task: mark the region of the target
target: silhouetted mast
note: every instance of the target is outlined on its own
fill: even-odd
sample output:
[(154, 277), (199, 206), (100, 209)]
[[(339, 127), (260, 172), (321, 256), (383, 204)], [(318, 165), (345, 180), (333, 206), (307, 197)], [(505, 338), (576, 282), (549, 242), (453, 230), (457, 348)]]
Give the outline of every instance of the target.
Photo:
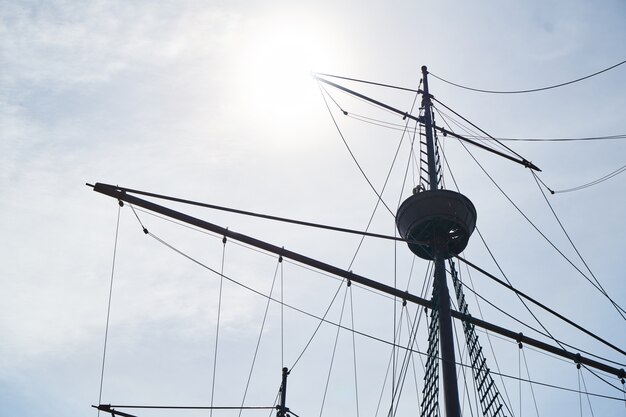
[[(435, 237), (434, 252), (434, 277), (439, 288), (439, 304), (440, 338), (444, 396), (446, 413), (446, 417), (460, 417), (460, 406), (457, 381), (452, 323), (450, 313), (450, 300), (446, 276), (444, 251), (441, 245), (445, 243), (446, 236), (439, 235)], [(433, 135), (431, 112), (431, 98), (429, 92), (427, 66), (422, 66), (422, 71), (424, 92), (422, 96), (422, 102), (424, 110), (424, 123), (427, 143), (428, 163), (430, 182), (430, 190), (438, 190), (438, 179), (435, 161), (435, 145)]]
[[(456, 373), (455, 347), (454, 343), (449, 294), (446, 277), (445, 260), (459, 253), (464, 249), (475, 226), (476, 212), (472, 203), (461, 194), (447, 190), (439, 189), (439, 174), (437, 170), (436, 149), (432, 117), (432, 105), (428, 87), (427, 68), (423, 65), (422, 70), (423, 89), (422, 100), (423, 116), (421, 117), (425, 130), (429, 190), (415, 189), (413, 194), (399, 207), (396, 219), (397, 226), (402, 237), (409, 241), (426, 242), (426, 246), (409, 243), (409, 247), (417, 256), (434, 261), (433, 302), (436, 306), (438, 315), (431, 316), (431, 320), (439, 322), (439, 332), (440, 352), (446, 417), (460, 417), (460, 406)], [(436, 384), (436, 371), (431, 381), (425, 381), (425, 385)], [(429, 335), (429, 343), (436, 343), (435, 335)], [(436, 347), (428, 350), (431, 357), (436, 354)], [(436, 367), (435, 358), (431, 358), (431, 367)], [(429, 413), (423, 409), (428, 406), (424, 400), (422, 414)]]

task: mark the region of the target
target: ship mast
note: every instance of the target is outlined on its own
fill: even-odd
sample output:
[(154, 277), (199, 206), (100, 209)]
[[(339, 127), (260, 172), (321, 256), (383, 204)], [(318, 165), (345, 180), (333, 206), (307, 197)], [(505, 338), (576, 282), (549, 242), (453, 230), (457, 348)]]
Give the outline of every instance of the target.
[[(434, 278), (438, 287), (438, 307), (440, 330), (440, 345), (442, 365), (443, 386), (446, 417), (460, 417), (460, 407), (456, 369), (450, 302), (445, 265), (445, 247), (447, 238), (441, 229), (433, 238)], [(423, 83), (422, 106), (424, 110), (423, 120), (426, 138), (428, 162), (428, 174), (431, 191), (436, 191), (438, 187), (438, 181), (437, 166), (435, 160), (435, 147), (432, 118), (431, 99), (429, 92), (427, 66), (421, 66)]]
[(428, 187), (418, 186), (413, 192), (400, 206), (396, 215), (396, 225), (401, 236), (406, 240), (411, 251), (418, 256), (434, 263), (434, 273), (431, 321), (429, 336), (429, 345), (425, 379), (425, 394), (422, 405), (422, 416), (438, 415), (437, 362), (441, 359), (443, 391), (447, 417), (461, 417), (460, 405), (456, 372), (455, 348), (451, 316), (450, 297), (448, 287), (445, 260), (463, 252), (475, 227), (476, 217), (476, 210), (468, 198), (456, 192), (440, 188), (440, 178), (437, 146), (434, 133), (435, 128), (432, 117), (432, 97), (429, 92), (427, 67), (421, 67), (423, 83), (422, 102), (423, 115), (419, 118), (425, 129), (426, 147), (426, 161), (422, 160), (427, 166), (427, 178), (421, 179), (428, 183)]

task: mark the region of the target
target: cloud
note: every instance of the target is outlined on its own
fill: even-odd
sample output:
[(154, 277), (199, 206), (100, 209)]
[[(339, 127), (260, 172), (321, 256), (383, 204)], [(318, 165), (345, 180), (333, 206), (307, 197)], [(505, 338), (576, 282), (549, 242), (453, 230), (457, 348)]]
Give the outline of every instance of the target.
[(215, 8), (198, 7), (194, 5), (173, 3), (164, 6), (151, 2), (76, 2), (52, 1), (41, 4), (14, 2), (6, 4), (0, 9), (2, 24), (1, 48), (3, 52), (2, 63), (5, 69), (2, 74), (2, 82), (8, 84), (29, 83), (54, 88), (107, 80), (119, 72), (144, 65), (167, 65), (191, 54), (195, 57), (209, 54), (229, 37), (236, 26), (237, 17)]

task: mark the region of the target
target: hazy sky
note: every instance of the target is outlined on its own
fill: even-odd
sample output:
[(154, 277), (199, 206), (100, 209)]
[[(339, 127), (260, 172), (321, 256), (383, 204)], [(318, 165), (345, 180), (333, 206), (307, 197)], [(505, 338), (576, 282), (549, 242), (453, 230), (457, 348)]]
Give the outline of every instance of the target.
[[(364, 230), (377, 199), (351, 159), (329, 115), (311, 70), (417, 88), (422, 64), (443, 78), (482, 89), (521, 89), (545, 86), (584, 76), (626, 59), (626, 4), (622, 1), (337, 2), (223, 1), (0, 1), (0, 408), (0, 416), (84, 416), (98, 400), (103, 343), (118, 203), (91, 191), (84, 182), (104, 182), (250, 210)], [(122, 208), (103, 396), (104, 403), (206, 405), (210, 402), (219, 278), (144, 236), (131, 209)], [(457, 142), (445, 138), (445, 151), (460, 188), (478, 207), (478, 227), (512, 284), (622, 347), (626, 346), (626, 324), (603, 297), (550, 247), (499, 192)], [(488, 95), (461, 90), (430, 78), (434, 96), (495, 136), (525, 138), (585, 137), (626, 133), (626, 65), (583, 82), (538, 94)], [(593, 188), (548, 198), (598, 280), (618, 303), (625, 305), (623, 237), (626, 226), (626, 177), (618, 176)], [(265, 299), (225, 283), (215, 405), (240, 405), (265, 306)], [(587, 142), (506, 143), (542, 168), (541, 178), (554, 189), (570, 188), (600, 177), (625, 164), (626, 146), (623, 140)], [(186, 208), (201, 217), (347, 269), (359, 238)], [(317, 322), (290, 311), (285, 323), (284, 361), (280, 356), (280, 309), (272, 304), (246, 405), (273, 405), (282, 365), (291, 367)], [(473, 148), (472, 152), (505, 191), (578, 267), (584, 268), (558, 226), (528, 170)], [(343, 115), (330, 105), (347, 142), (375, 187), (381, 189), (403, 132), (363, 123)], [(336, 329), (326, 324), (290, 377), (290, 406), (300, 417), (318, 416)], [(361, 274), (406, 289), (412, 260), (405, 247), (367, 239), (351, 268)], [(388, 346), (357, 337), (360, 415), (374, 416), (390, 353)], [(286, 302), (321, 316), (339, 283), (286, 263), (284, 273)], [(222, 259), (222, 241), (140, 213), (149, 230), (218, 270)], [(276, 259), (227, 243), (224, 273), (268, 294), (276, 268)], [(355, 416), (351, 337), (342, 332), (324, 415), (344, 413)], [(387, 340), (392, 339), (393, 301), (354, 289), (355, 327)], [(576, 366), (528, 352), (531, 379), (579, 389)], [(540, 415), (579, 414), (579, 395), (535, 386)], [(625, 358), (541, 313), (537, 313), (556, 337), (622, 364)], [(526, 322), (535, 324), (518, 301), (475, 272), (471, 277), (480, 293)], [(401, 188), (408, 152), (406, 136), (384, 198), (394, 208), (410, 187)], [(348, 112), (402, 125), (401, 119), (328, 90)], [(345, 82), (351, 87), (409, 111), (414, 95)], [(503, 373), (518, 375), (518, 346), (494, 339)], [(501, 277), (477, 235), (473, 237), (465, 256)], [(623, 402), (590, 398), (595, 415), (625, 415)], [(370, 230), (393, 235), (393, 217), (379, 207)], [(619, 397), (623, 394), (585, 373), (589, 391)], [(409, 290), (420, 294), (427, 264), (416, 261)], [(481, 303), (488, 320), (528, 332)], [(523, 415), (535, 415), (528, 384), (522, 386)], [(518, 382), (507, 381), (512, 407), (519, 416)], [(342, 289), (328, 316), (338, 322), (344, 293)], [(387, 412), (390, 389), (387, 382), (380, 413)], [(472, 313), (479, 315), (474, 296), (468, 296)], [(587, 398), (583, 397), (583, 415), (591, 415)], [(397, 415), (416, 411), (408, 406)]]

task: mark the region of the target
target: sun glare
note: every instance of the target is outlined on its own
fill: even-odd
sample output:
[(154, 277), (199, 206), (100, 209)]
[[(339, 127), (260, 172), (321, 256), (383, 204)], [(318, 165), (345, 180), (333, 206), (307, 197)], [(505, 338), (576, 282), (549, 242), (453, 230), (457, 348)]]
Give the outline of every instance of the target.
[(244, 37), (246, 41), (239, 53), (240, 58), (238, 67), (240, 94), (247, 104), (253, 106), (256, 116), (260, 116), (259, 122), (267, 123), (274, 119), (273, 115), (279, 114), (282, 120), (291, 119), (301, 113), (306, 113), (313, 103), (318, 104), (316, 99), (318, 94), (317, 86), (311, 76), (312, 72), (329, 65), (333, 51), (328, 48), (327, 35), (321, 30), (316, 30), (305, 22), (287, 22), (278, 19), (271, 21), (264, 21), (264, 27), (257, 25)]

